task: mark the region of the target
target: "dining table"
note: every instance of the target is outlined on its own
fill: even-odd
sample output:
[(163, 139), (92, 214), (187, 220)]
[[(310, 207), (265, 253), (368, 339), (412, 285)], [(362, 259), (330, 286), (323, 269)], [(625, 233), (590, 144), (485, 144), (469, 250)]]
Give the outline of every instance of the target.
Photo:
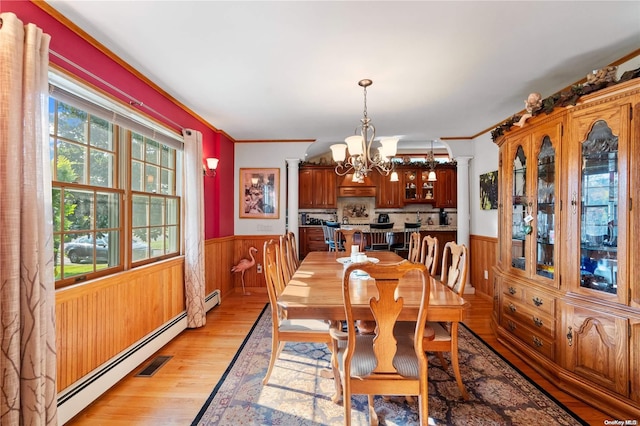
[[(278, 298), (277, 302), (283, 315), (289, 319), (317, 319), (333, 321), (342, 321), (346, 318), (342, 291), (342, 281), (345, 268), (351, 263), (351, 257), (340, 257), (334, 252), (310, 252), (303, 260)], [(431, 282), (427, 315), (427, 321), (453, 322), (457, 323), (464, 320), (469, 303), (436, 278), (432, 278)], [(353, 307), (357, 317), (364, 321), (373, 320), (369, 304), (370, 298), (378, 296), (374, 280), (364, 274), (352, 274), (351, 293)], [(397, 320), (415, 320), (419, 310), (422, 291), (422, 283), (419, 271), (411, 271), (400, 282), (397, 289), (397, 297), (402, 297), (406, 308)], [(396, 263), (404, 259), (392, 251), (370, 251), (365, 253), (369, 261), (384, 263)]]

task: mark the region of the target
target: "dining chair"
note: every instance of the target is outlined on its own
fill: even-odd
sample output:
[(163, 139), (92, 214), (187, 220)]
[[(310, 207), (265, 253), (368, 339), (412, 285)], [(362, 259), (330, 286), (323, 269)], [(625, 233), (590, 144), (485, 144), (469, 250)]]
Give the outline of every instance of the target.
[(339, 252), (350, 252), (352, 246), (357, 244), (359, 252), (365, 252), (365, 240), (363, 231), (358, 229), (348, 230), (340, 228), (335, 230), (334, 239), (337, 243), (338, 250), (336, 250), (336, 254)]
[(417, 231), (418, 233), (422, 224), (421, 222), (411, 223), (405, 221), (402, 236), (403, 234), (403, 241), (391, 245), (391, 249), (397, 252), (403, 251), (407, 251), (409, 248), (412, 233)]
[(335, 230), (340, 228), (340, 223), (337, 222), (325, 221), (322, 226), (324, 235), (325, 241), (328, 247), (328, 251), (337, 251), (335, 236)]
[(296, 240), (296, 237), (294, 233), (289, 231), (285, 233), (286, 238), (287, 237), (289, 249), (289, 254), (290, 262), (294, 271), (298, 268), (301, 262), (298, 255), (298, 248)]
[[(329, 347), (333, 346), (328, 323), (320, 320), (293, 320), (285, 319), (278, 308), (277, 299), (284, 289), (285, 285), (281, 269), (280, 244), (273, 238), (264, 243), (263, 253), (264, 269), (272, 317), (272, 344), (270, 360), (266, 374), (263, 380), (263, 384), (267, 385), (276, 360), (279, 356), (286, 342), (303, 342), (326, 343)], [(334, 377), (338, 377), (337, 365), (334, 365)]]
[(290, 259), (291, 254), (291, 250), (288, 237), (285, 235), (279, 235), (279, 257), (280, 267), (285, 286), (290, 281), (292, 276), (295, 271), (291, 260)]
[[(424, 339), (423, 346), (426, 351), (436, 352), (443, 368), (447, 371), (448, 365), (442, 354), (444, 352), (451, 352), (451, 362), (457, 384), (464, 399), (470, 399), (462, 380), (459, 367), (458, 346), (458, 322), (446, 323), (428, 321), (426, 327), (432, 329), (427, 333), (432, 333), (434, 337), (430, 340)], [(468, 248), (463, 244), (459, 244), (450, 241), (446, 243), (443, 252), (441, 281), (460, 296), (463, 295), (469, 267)]]
[[(374, 395), (417, 395), (421, 425), (428, 425), (428, 397), (427, 356), (422, 346), (424, 327), (429, 303), (430, 279), (423, 264), (404, 260), (398, 263), (380, 264), (367, 263), (350, 265), (343, 273), (342, 288), (347, 329), (346, 334), (332, 327), (333, 349), (337, 356), (343, 396), (343, 403), (345, 414), (345, 425), (351, 425), (351, 395), (368, 394), (369, 414), (369, 424), (377, 424), (377, 416), (374, 409)], [(396, 291), (399, 283), (405, 275), (417, 272), (422, 276), (422, 291), (419, 311), (415, 319), (413, 335), (395, 338), (394, 331), (398, 316), (405, 307), (402, 298), (396, 298)], [(360, 318), (354, 310), (354, 304), (363, 305), (372, 311), (368, 315), (375, 319), (376, 326), (373, 334), (358, 334), (354, 322)], [(357, 299), (358, 287), (366, 284), (369, 279), (351, 279), (351, 274), (357, 270), (362, 271), (375, 280), (377, 295), (366, 300)], [(346, 347), (338, 345), (346, 339)]]
[(407, 258), (410, 262), (420, 262), (421, 247), (420, 232), (412, 232), (409, 237), (409, 242)]
[(392, 230), (394, 223), (371, 223), (369, 226), (370, 230), (369, 231), (368, 240), (366, 246), (366, 250), (390, 250), (390, 245), (388, 235)]
[(422, 240), (421, 247), (420, 262), (424, 264), (427, 268), (431, 276), (435, 276), (436, 270), (437, 270), (438, 252), (439, 245), (437, 237), (431, 237), (430, 235), (426, 235)]

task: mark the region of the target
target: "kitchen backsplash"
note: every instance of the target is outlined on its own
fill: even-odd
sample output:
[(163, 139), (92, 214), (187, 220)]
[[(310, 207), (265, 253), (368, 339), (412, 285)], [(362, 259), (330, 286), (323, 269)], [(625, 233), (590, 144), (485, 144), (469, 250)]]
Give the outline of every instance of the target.
[[(413, 223), (420, 221), (426, 224), (430, 224), (439, 225), (439, 217), (440, 209), (431, 207), (430, 205), (418, 206), (408, 206), (403, 209), (375, 209), (375, 199), (370, 197), (351, 197), (347, 198), (338, 198), (337, 209), (322, 210), (318, 209), (300, 209), (299, 224), (319, 225), (324, 221), (337, 221), (342, 223), (357, 224), (366, 224), (378, 221), (378, 217), (379, 213), (389, 214), (389, 221), (398, 224), (405, 223)], [(457, 226), (457, 213), (456, 209), (446, 209), (448, 225)]]

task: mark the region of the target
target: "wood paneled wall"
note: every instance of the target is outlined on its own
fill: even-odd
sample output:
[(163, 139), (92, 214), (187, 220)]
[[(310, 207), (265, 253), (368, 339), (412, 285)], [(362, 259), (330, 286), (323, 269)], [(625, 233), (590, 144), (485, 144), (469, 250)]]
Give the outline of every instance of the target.
[[(184, 258), (180, 257), (156, 263), (79, 285), (67, 287), (56, 291), (56, 317), (58, 392), (62, 391), (152, 332), (185, 311), (184, 278)], [(230, 237), (208, 240), (205, 244), (205, 294), (209, 296), (215, 289), (220, 289), (222, 297), (230, 292), (241, 291), (241, 278), (239, 273), (232, 273), (230, 268), (243, 258), (248, 257), (249, 247), (254, 246), (259, 250), (255, 255), (256, 265), (245, 272), (245, 286), (252, 291), (266, 291), (265, 274), (257, 272), (257, 264), (263, 264), (262, 253), (264, 242), (276, 236), (254, 236)]]
[(184, 257), (178, 257), (93, 281), (90, 285), (82, 284), (61, 289), (56, 292), (57, 386), (58, 393), (176, 316), (185, 310), (184, 293)]
[(272, 238), (278, 239), (279, 235), (245, 235), (208, 240), (205, 245), (205, 266), (206, 294), (210, 294), (214, 289), (220, 289), (222, 299), (231, 292), (242, 292), (241, 274), (231, 272), (231, 268), (244, 258), (250, 259), (249, 254), (249, 247), (255, 247), (258, 251), (254, 254), (255, 262), (254, 266), (247, 270), (244, 275), (245, 287), (249, 292), (266, 292), (266, 284), (263, 272), (258, 274), (258, 264), (263, 265), (263, 247), (265, 242)]
[[(497, 238), (474, 235), (470, 235), (470, 245), (469, 249), (470, 255), (470, 281), (478, 293), (493, 298), (493, 284), (494, 278), (493, 267), (496, 263), (497, 255)], [(488, 271), (488, 279), (484, 278), (484, 271)]]

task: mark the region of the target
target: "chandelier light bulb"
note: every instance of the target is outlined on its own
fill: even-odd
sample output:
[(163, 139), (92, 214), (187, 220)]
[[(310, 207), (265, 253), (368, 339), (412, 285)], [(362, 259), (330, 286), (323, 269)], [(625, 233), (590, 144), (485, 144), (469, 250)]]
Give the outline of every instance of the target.
[[(345, 139), (345, 144), (337, 144), (331, 145), (332, 157), (337, 164), (335, 170), (336, 174), (343, 176), (351, 172), (358, 181), (363, 182), (365, 177), (373, 170), (377, 170), (380, 174), (388, 176), (392, 169), (392, 165), (391, 158), (397, 154), (397, 145), (399, 138), (385, 138), (380, 141), (380, 146), (377, 150), (372, 152), (372, 146), (375, 139), (375, 128), (367, 114), (367, 105), (366, 101), (367, 87), (372, 85), (372, 81), (368, 79), (364, 79), (357, 82), (364, 90), (364, 109), (363, 118), (360, 120), (359, 133)], [(348, 157), (345, 151), (348, 150)]]

